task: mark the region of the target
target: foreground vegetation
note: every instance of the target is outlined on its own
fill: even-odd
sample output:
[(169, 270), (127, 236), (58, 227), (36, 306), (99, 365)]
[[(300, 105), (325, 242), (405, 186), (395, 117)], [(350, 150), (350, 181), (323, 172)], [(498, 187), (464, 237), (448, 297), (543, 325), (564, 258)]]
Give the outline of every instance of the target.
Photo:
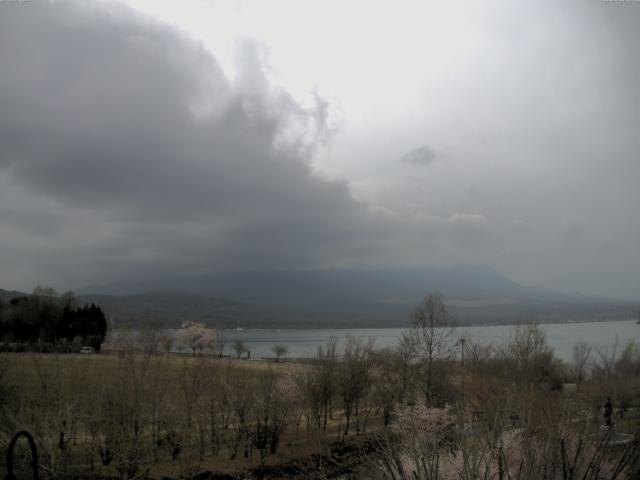
[[(572, 364), (564, 364), (553, 356), (541, 329), (532, 324), (515, 328), (511, 341), (500, 347), (480, 346), (469, 340), (461, 343), (450, 327), (440, 296), (427, 297), (414, 316), (414, 326), (396, 348), (379, 350), (373, 344), (350, 338), (340, 349), (334, 340), (319, 350), (314, 360), (304, 363), (233, 360), (204, 355), (175, 356), (144, 345), (119, 344), (112, 354), (93, 355), (17, 353), (0, 355), (0, 441), (3, 452), (12, 433), (23, 428), (34, 433), (39, 450), (41, 475), (47, 478), (89, 477), (132, 478), (208, 478), (202, 472), (218, 472), (218, 478), (371, 478), (394, 479), (556, 479), (639, 478), (640, 454), (637, 441), (638, 413), (635, 407), (640, 405), (640, 348), (632, 340), (622, 348), (596, 350), (585, 344), (577, 344)], [(611, 414), (602, 407), (610, 396)]]

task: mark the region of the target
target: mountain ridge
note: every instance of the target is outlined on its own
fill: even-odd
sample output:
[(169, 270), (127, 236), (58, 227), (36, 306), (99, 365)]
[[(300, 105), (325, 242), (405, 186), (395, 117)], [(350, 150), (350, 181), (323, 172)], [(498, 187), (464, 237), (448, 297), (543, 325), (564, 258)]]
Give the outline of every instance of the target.
[[(228, 328), (239, 326), (250, 328), (325, 327), (400, 327), (408, 325), (411, 313), (423, 296), (432, 291), (441, 292), (453, 317), (458, 323), (471, 324), (496, 323), (514, 323), (533, 320), (545, 322), (626, 318), (635, 311), (634, 303), (521, 285), (489, 267), (476, 266), (445, 269), (268, 271), (224, 273), (117, 283), (81, 288), (76, 291), (79, 302), (100, 304), (116, 327), (130, 326), (136, 328), (177, 327), (187, 319)], [(10, 292), (0, 290), (0, 298), (6, 297)]]
[[(378, 270), (347, 270), (257, 271), (207, 274), (173, 278), (148, 280), (141, 282), (116, 283), (100, 287), (103, 291), (122, 294), (134, 294), (152, 290), (175, 291), (187, 294), (221, 298), (225, 301), (243, 303), (258, 315), (267, 312), (269, 316), (282, 317), (284, 324), (301, 322), (303, 326), (395, 326), (406, 325), (413, 309), (423, 296), (432, 291), (443, 293), (453, 315), (465, 323), (500, 323), (515, 322), (525, 318), (537, 318), (543, 321), (554, 321), (578, 318), (591, 319), (609, 316), (619, 318), (631, 311), (631, 302), (612, 300), (581, 294), (562, 292), (544, 288), (523, 286), (491, 268), (483, 265), (446, 268)], [(79, 290), (86, 293), (91, 287)], [(274, 326), (281, 325), (277, 318)]]

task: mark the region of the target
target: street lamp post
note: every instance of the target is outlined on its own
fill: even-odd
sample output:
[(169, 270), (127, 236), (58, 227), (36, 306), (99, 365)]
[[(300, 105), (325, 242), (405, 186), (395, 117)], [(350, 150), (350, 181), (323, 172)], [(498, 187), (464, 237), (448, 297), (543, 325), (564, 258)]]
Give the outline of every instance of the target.
[(464, 349), (466, 339), (467, 338), (461, 337), (459, 341), (460, 341), (461, 349), (461, 353), (462, 375), (462, 398), (463, 414), (464, 416), (465, 398), (465, 380)]

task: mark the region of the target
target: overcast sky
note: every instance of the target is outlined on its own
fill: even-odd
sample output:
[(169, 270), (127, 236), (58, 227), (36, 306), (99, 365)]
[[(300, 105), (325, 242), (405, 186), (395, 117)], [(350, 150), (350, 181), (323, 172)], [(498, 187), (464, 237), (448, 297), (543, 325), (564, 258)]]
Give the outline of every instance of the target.
[(37, 282), (63, 289), (117, 280), (241, 269), (355, 268), (487, 265), (524, 284), (631, 299), (640, 297), (640, 2), (564, 1), (374, 2), (306, 1), (33, 1), (0, 3), (0, 288), (30, 290)]

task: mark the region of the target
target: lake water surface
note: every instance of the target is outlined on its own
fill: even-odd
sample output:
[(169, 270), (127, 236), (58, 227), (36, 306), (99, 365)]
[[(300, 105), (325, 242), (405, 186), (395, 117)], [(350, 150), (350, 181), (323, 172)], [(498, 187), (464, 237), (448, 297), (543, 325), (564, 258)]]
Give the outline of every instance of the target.
[[(339, 346), (343, 345), (348, 337), (354, 337), (366, 340), (374, 338), (376, 347), (388, 347), (395, 346), (401, 336), (406, 330), (401, 328), (358, 328), (356, 329), (293, 329), (259, 330), (224, 330), (223, 334), (226, 340), (225, 355), (233, 354), (231, 344), (234, 340), (241, 340), (251, 349), (251, 358), (272, 357), (271, 347), (276, 344), (286, 345), (289, 350), (288, 356), (294, 358), (313, 357), (320, 345), (325, 345), (333, 336), (338, 340)], [(620, 349), (630, 338), (640, 342), (640, 326), (633, 320), (625, 321), (545, 324), (540, 325), (546, 334), (548, 342), (557, 356), (565, 360), (571, 360), (573, 346), (580, 341), (585, 341), (597, 348), (611, 348), (617, 340)], [(483, 344), (502, 345), (512, 337), (515, 326), (477, 326), (459, 327), (454, 334), (458, 337), (465, 336)]]

